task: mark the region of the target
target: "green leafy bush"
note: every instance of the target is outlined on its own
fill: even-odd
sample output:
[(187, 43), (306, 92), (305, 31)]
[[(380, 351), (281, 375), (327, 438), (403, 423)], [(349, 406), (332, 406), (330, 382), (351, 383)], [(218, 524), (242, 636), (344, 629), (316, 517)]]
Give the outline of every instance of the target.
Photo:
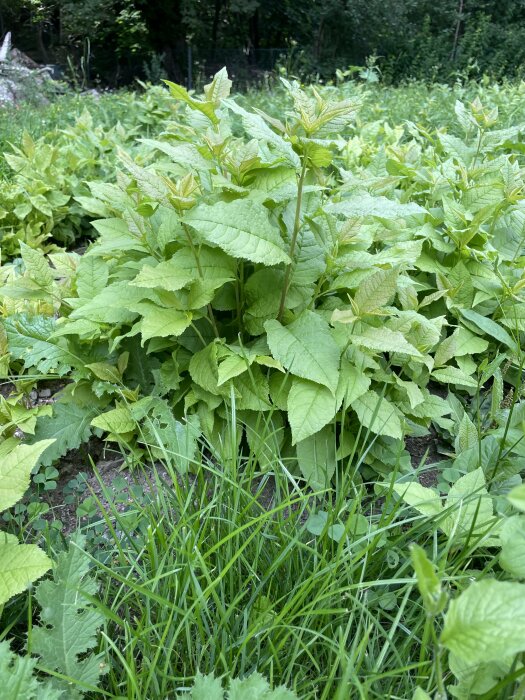
[[(412, 560), (427, 616), (427, 626), (443, 618), (438, 641), (436, 636), (437, 683), (442, 693), (446, 691), (439, 664), (441, 647), (449, 652), (448, 663), (456, 683), (447, 687), (453, 697), (465, 700), (490, 693), (491, 698), (506, 687), (514, 669), (518, 669), (518, 677), (523, 673), (523, 666), (515, 660), (525, 649), (525, 619), (523, 605), (525, 570), (523, 566), (524, 549), (523, 545), (524, 517), (510, 512), (503, 516), (493, 511), (498, 499), (490, 496), (484, 485), (483, 468), (479, 467), (459, 479), (450, 489), (445, 506), (447, 515), (441, 522), (441, 527), (448, 535), (450, 542), (474, 549), (488, 546), (501, 548), (500, 563), (510, 581), (479, 577), (464, 587), (460, 585), (460, 594), (447, 605), (449, 596), (445, 586), (421, 547), (412, 544)], [(432, 518), (442, 518), (440, 499), (435, 491), (429, 499), (430, 490), (414, 483), (404, 485), (403, 498), (421, 513)], [(507, 499), (519, 511), (524, 511), (523, 488), (521, 484), (510, 492)], [(403, 485), (399, 484), (396, 489), (401, 493)]]
[[(76, 385), (65, 388), (54, 417), (39, 418), (35, 438), (57, 437), (46, 459), (61, 455), (73, 443), (63, 425), (62, 401), (78, 416), (80, 440), (94, 429), (132, 449), (137, 457), (156, 446), (161, 431), (181, 436), (170, 459), (187, 469), (200, 431), (223, 459), (244, 436), (252, 452), (264, 440), (283, 448), (292, 469), (296, 461), (305, 480), (316, 488), (327, 486), (333, 476), (337, 459), (353, 456), (358, 435), (376, 436), (366, 462), (376, 471), (387, 472), (406, 435), (425, 435), (432, 424), (448, 438), (459, 430), (467, 441), (477, 437), (465, 411), (473, 395), (488, 382), (513, 381), (519, 362), (523, 305), (521, 170), (513, 153), (518, 149), (520, 126), (495, 130), (497, 114), (475, 101), (469, 108), (458, 102), (455, 114), (465, 139), (439, 132), (433, 136), (409, 123), (405, 131), (384, 129), (384, 138), (356, 159), (356, 140), (342, 138), (357, 108), (352, 100), (331, 101), (285, 81), (292, 105), (284, 121), (242, 108), (229, 96), (230, 82), (222, 70), (199, 99), (170, 83), (173, 96), (185, 103), (186, 112), (166, 130), (162, 140), (143, 139), (143, 146), (159, 156), (146, 168), (122, 152), (118, 184), (91, 183), (91, 196), (109, 216), (93, 222), (99, 238), (82, 257), (63, 253), (45, 257), (22, 246), (23, 265), (4, 269), (5, 354), (18, 370), (71, 376)], [(229, 420), (235, 407), (236, 426)]]
[[(71, 245), (88, 235), (90, 230), (89, 221), (92, 216), (106, 215), (99, 201), (94, 201), (85, 181), (97, 178), (104, 181), (113, 181), (115, 177), (115, 164), (117, 149), (125, 146), (130, 147), (140, 133), (145, 133), (169, 115), (170, 110), (165, 106), (166, 96), (157, 89), (150, 89), (141, 104), (126, 114), (121, 108), (115, 109), (116, 115), (104, 115), (96, 105), (91, 106), (98, 119), (95, 124), (92, 114), (85, 108), (73, 124), (68, 124), (35, 140), (25, 130), (19, 146), (10, 145), (10, 152), (4, 153), (4, 158), (12, 173), (0, 185), (0, 243), (4, 260), (18, 254), (19, 241), (48, 250), (56, 248), (56, 244)], [(121, 101), (129, 105), (134, 98), (130, 95), (127, 99), (120, 97)]]

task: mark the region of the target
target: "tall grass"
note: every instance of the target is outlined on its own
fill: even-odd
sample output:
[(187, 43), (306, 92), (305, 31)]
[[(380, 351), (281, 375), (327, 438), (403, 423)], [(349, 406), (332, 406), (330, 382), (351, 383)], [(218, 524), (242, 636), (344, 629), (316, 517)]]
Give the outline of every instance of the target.
[[(355, 486), (350, 478), (357, 464), (341, 466), (341, 482), (336, 492), (308, 493), (295, 482), (281, 456), (276, 454), (272, 470), (262, 475), (256, 471), (256, 460), (238, 458), (221, 463), (212, 456), (200, 459), (193, 476), (180, 476), (166, 464), (160, 469), (141, 468), (151, 490), (149, 498), (120, 513), (117, 505), (101, 506), (107, 529), (107, 544), (93, 560), (102, 585), (98, 605), (107, 618), (101, 644), (110, 668), (100, 697), (169, 698), (190, 685), (197, 672), (228, 676), (244, 676), (257, 669), (274, 684), (284, 683), (302, 698), (327, 700), (349, 698), (410, 698), (418, 686), (433, 693), (441, 682), (441, 663), (418, 593), (410, 562), (409, 545), (416, 540), (439, 566), (445, 585), (451, 587), (469, 577), (474, 561), (474, 546), (451, 551), (436, 535), (436, 523), (401, 505), (391, 491), (398, 472), (374, 494), (374, 483)], [(496, 560), (484, 551), (482, 567), (488, 573)], [(112, 502), (111, 490), (101, 482), (105, 501)], [(315, 516), (320, 510), (327, 514), (326, 522)]]

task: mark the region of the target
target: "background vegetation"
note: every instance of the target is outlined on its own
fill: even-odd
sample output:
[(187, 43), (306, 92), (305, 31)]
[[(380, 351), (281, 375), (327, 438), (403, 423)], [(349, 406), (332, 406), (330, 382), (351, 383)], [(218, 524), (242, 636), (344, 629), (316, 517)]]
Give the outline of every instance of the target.
[(16, 45), (39, 61), (67, 66), (69, 57), (84, 70), (90, 80), (100, 79), (113, 85), (129, 82), (136, 75), (158, 77), (163, 70), (169, 78), (185, 83), (188, 78), (188, 47), (192, 48), (191, 60), (194, 77), (204, 72), (207, 77), (225, 63), (238, 79), (243, 75), (257, 80), (279, 60), (300, 75), (318, 75), (326, 79), (334, 76), (336, 69), (352, 65), (363, 66), (370, 55), (378, 56), (382, 74), (389, 82), (411, 78), (451, 81), (458, 73), (472, 77), (488, 74), (497, 79), (507, 76), (521, 76), (525, 54), (525, 2), (521, 0), (443, 0), (439, 4), (428, 0), (329, 0), (298, 3), (293, 0), (216, 0), (209, 2), (196, 0), (0, 0), (0, 32), (14, 31)]
[[(0, 114), (0, 685), (3, 700), (150, 699), (249, 700), (523, 700), (525, 696), (525, 105), (522, 73), (525, 1), (401, 0), (296, 3), (250, 0), (0, 0), (0, 34), (13, 30), (16, 45), (70, 79), (42, 96), (26, 91)], [(83, 91), (85, 87), (129, 84), (144, 77), (137, 90)]]

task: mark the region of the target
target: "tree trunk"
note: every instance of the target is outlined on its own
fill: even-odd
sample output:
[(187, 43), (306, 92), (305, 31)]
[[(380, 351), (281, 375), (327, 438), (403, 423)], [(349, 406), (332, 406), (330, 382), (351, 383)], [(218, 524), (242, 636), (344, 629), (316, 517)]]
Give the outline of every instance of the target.
[(49, 58), (43, 39), (43, 26), (41, 22), (36, 25), (36, 38), (38, 49), (41, 59), (45, 64), (49, 63)]
[(217, 46), (218, 32), (220, 17), (222, 6), (222, 0), (215, 0), (214, 11), (214, 15), (213, 19), (211, 40), (212, 46), (212, 50), (211, 52), (212, 56), (212, 60), (215, 59), (216, 50)]
[(464, 4), (464, 0), (459, 0), (458, 9), (458, 15), (455, 30), (452, 50), (451, 53), (451, 61), (454, 62), (456, 61), (460, 30), (463, 17)]

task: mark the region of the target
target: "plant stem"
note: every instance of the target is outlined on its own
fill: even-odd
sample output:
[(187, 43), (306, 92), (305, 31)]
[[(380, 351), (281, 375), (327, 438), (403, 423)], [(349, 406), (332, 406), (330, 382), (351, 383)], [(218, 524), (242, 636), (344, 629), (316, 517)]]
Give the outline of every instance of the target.
[(435, 696), (436, 700), (446, 700), (447, 696), (443, 676), (441, 661), (441, 650), (434, 626), (432, 624), (431, 629), (431, 633), (434, 643), (434, 657), (435, 669), (437, 692)]
[[(204, 277), (200, 263), (198, 252), (196, 249), (192, 240), (190, 232), (188, 230), (187, 225), (183, 222), (181, 222), (184, 231), (193, 254), (195, 259), (198, 272), (201, 280), (204, 280)], [(220, 338), (220, 336), (211, 304), (210, 302), (207, 307), (209, 318), (211, 324), (216, 338)]]
[(235, 290), (236, 295), (237, 317), (237, 321), (241, 339), (245, 338), (244, 337), (243, 311), (244, 303), (244, 260), (239, 262), (237, 283)]
[(289, 256), (291, 260), (286, 269), (279, 308), (277, 319), (280, 321), (283, 314), (288, 290), (290, 282), (291, 271), (293, 263), (293, 257), (299, 230), (301, 225), (300, 217), (302, 202), (302, 197), (307, 161), (306, 156), (304, 156), (302, 167), (298, 183), (298, 188), (296, 209), (295, 213), (294, 226), (290, 245)]

